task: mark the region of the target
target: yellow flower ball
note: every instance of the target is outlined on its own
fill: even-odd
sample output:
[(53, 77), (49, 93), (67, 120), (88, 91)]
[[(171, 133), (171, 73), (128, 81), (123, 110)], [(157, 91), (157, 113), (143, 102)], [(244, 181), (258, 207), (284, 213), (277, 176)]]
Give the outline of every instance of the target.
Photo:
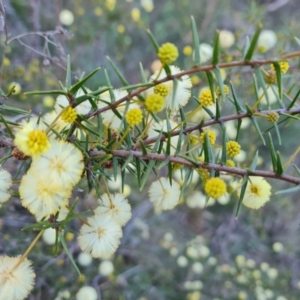
[[(283, 61), (279, 62), (280, 69), (282, 74), (285, 74), (289, 68), (289, 63), (286, 61)], [(275, 71), (275, 68), (273, 64), (271, 64), (271, 70)]]
[(176, 46), (174, 44), (170, 43), (165, 43), (159, 48), (158, 52), (158, 56), (163, 65), (173, 63), (178, 57), (178, 50)]
[(233, 167), (235, 167), (235, 162), (232, 160), (228, 159), (227, 161), (226, 159), (226, 166)]
[(188, 45), (189, 46), (185, 46), (183, 50), (183, 54), (187, 56), (190, 56), (192, 54), (193, 50), (193, 48), (192, 47)]
[(117, 27), (117, 29), (118, 33), (123, 34), (125, 31), (125, 26), (121, 24), (120, 23)]
[(43, 103), (45, 107), (53, 107), (55, 102), (54, 98), (50, 96), (45, 96), (43, 99)]
[(10, 89), (14, 88), (13, 93), (15, 95), (19, 94), (21, 91), (21, 86), (20, 84), (16, 82), (13, 82), (9, 84), (8, 89), (8, 90), (12, 90)]
[(240, 152), (241, 146), (235, 141), (230, 141), (226, 143), (226, 149), (227, 155), (233, 157), (239, 154)]
[(203, 131), (200, 135), (200, 142), (203, 143), (204, 143), (205, 139), (205, 135), (207, 132), (209, 139), (209, 140), (212, 145), (215, 144), (216, 138), (216, 137), (215, 133), (211, 130), (207, 130)]
[(213, 96), (210, 89), (205, 89), (200, 93), (199, 98), (200, 104), (203, 106), (210, 106), (214, 104), (213, 97)]
[(167, 85), (165, 84), (158, 84), (160, 85), (156, 85), (154, 88), (154, 93), (157, 94), (161, 95), (164, 98), (166, 98), (169, 92), (169, 89)]
[(156, 94), (150, 94), (146, 99), (145, 104), (146, 108), (149, 112), (156, 113), (160, 112), (164, 108), (165, 104), (164, 98), (160, 95)]
[(187, 136), (189, 137), (188, 138), (191, 145), (195, 145), (199, 143), (199, 137), (197, 135), (191, 134)]
[(142, 112), (140, 108), (133, 108), (128, 111), (125, 117), (127, 122), (129, 125), (130, 126), (135, 126), (139, 124), (142, 120), (143, 116)]
[(77, 113), (76, 109), (69, 106), (70, 107), (65, 108), (65, 109), (62, 114), (61, 117), (62, 120), (67, 123), (74, 123), (77, 118)]
[(273, 123), (277, 122), (279, 118), (279, 114), (277, 112), (273, 111), (272, 111), (270, 112), (269, 112), (267, 116), (267, 120), (272, 123)]
[(131, 12), (131, 17), (134, 22), (138, 22), (140, 19), (140, 10), (137, 8), (133, 8)]
[(204, 189), (206, 194), (211, 197), (216, 199), (220, 197), (225, 194), (226, 190), (226, 185), (224, 181), (222, 179), (218, 178), (210, 178), (206, 181)]
[[(225, 95), (228, 95), (229, 93), (229, 87), (227, 85), (223, 85), (223, 87)], [(216, 92), (217, 96), (221, 96), (221, 90), (219, 86), (216, 88)]]

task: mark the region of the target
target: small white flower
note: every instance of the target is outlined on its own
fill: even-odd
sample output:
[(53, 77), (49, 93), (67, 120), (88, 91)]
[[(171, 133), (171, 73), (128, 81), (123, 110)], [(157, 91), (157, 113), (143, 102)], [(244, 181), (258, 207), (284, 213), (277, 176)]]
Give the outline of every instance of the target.
[(150, 12), (152, 11), (154, 7), (153, 0), (141, 0), (141, 6), (146, 10), (144, 11)]
[[(200, 59), (200, 63), (202, 64), (205, 63), (211, 59), (213, 54), (213, 47), (209, 44), (205, 43), (201, 43), (199, 46)], [(195, 55), (193, 52), (193, 57), (195, 60)]]
[(235, 38), (234, 34), (230, 31), (226, 30), (221, 30), (219, 33), (219, 38), (220, 46), (223, 48), (230, 48), (235, 42)]
[(114, 269), (114, 267), (113, 263), (109, 260), (105, 260), (101, 262), (99, 266), (99, 273), (104, 276), (108, 276), (113, 273)]
[(50, 214), (54, 214), (60, 210), (60, 208), (64, 207), (68, 204), (68, 200), (71, 194), (71, 187), (63, 186), (59, 180), (51, 180), (46, 176), (40, 174), (42, 173), (37, 173), (34, 169), (30, 169), (27, 174), (22, 177), (21, 183), (19, 187), (20, 196), (22, 205), (28, 209), (39, 220), (50, 215)]
[(279, 253), (283, 251), (284, 249), (284, 248), (283, 244), (279, 242), (275, 242), (272, 246), (272, 247), (274, 251), (275, 252)]
[(277, 42), (277, 37), (275, 32), (271, 30), (262, 30), (258, 39), (257, 46), (259, 52), (263, 53), (269, 50), (275, 46)]
[(23, 260), (21, 264), (16, 268), (14, 268), (21, 258), (21, 256), (13, 257), (4, 256), (0, 256), (0, 299), (7, 300), (22, 300), (26, 298), (32, 289), (34, 284), (35, 274), (31, 268), (32, 262), (27, 259)]
[(85, 286), (80, 288), (76, 295), (76, 300), (96, 300), (98, 299), (98, 295), (96, 291), (93, 287), (87, 286)]
[(177, 263), (179, 267), (186, 267), (188, 264), (188, 259), (184, 256), (182, 255), (177, 258)]
[(180, 187), (178, 183), (173, 180), (171, 185), (168, 178), (160, 178), (160, 179), (152, 183), (150, 187), (148, 192), (149, 194), (149, 200), (153, 203), (155, 208), (165, 210), (173, 209), (178, 203), (179, 201), (180, 191)]
[(105, 194), (101, 195), (101, 197), (98, 202), (99, 206), (94, 210), (95, 214), (102, 216), (108, 216), (110, 217), (121, 226), (123, 226), (127, 223), (131, 216), (131, 208), (125, 196), (121, 194), (117, 193), (113, 195), (109, 195), (105, 193)]
[(206, 196), (200, 191), (196, 191), (191, 194), (192, 195), (187, 195), (186, 203), (189, 208), (196, 208), (196, 207), (200, 208), (204, 208), (206, 204)]
[(104, 258), (108, 257), (113, 254), (116, 250), (120, 242), (120, 238), (122, 237), (122, 231), (120, 225), (107, 216), (100, 216), (96, 215), (88, 218), (87, 221), (89, 225), (85, 224), (80, 228), (80, 234), (78, 238), (78, 242), (80, 247), (83, 251), (91, 254), (95, 258)]
[(54, 245), (56, 240), (56, 230), (52, 228), (47, 228), (42, 235), (42, 238), (44, 242), (48, 245)]
[(41, 174), (47, 171), (48, 180), (49, 178), (53, 181), (58, 181), (66, 187), (70, 188), (76, 185), (80, 179), (83, 171), (84, 166), (83, 161), (83, 156), (80, 150), (73, 145), (73, 144), (62, 141), (53, 140), (51, 143), (52, 147), (45, 153), (34, 159), (31, 166), (31, 170), (34, 169), (37, 174)]
[(192, 271), (196, 274), (200, 274), (202, 273), (204, 268), (203, 269), (203, 265), (199, 262), (196, 262), (192, 264)]
[(73, 13), (69, 10), (65, 9), (61, 11), (59, 15), (59, 19), (62, 24), (68, 26), (72, 25), (74, 21), (74, 17)]
[[(278, 89), (275, 85), (271, 85), (267, 90), (267, 94), (269, 102), (270, 105), (276, 102), (277, 102), (278, 94)], [(268, 103), (267, 99), (264, 92), (262, 88), (259, 88), (258, 93), (259, 98), (261, 98), (261, 99), (260, 103), (263, 104), (267, 105)]]
[(10, 197), (9, 189), (12, 184), (12, 180), (11, 176), (9, 172), (3, 169), (0, 169), (0, 209), (2, 205), (6, 200), (7, 202)]
[(89, 266), (92, 262), (93, 260), (92, 256), (88, 253), (84, 252), (81, 252), (78, 256), (77, 260), (80, 265), (84, 267), (85, 267)]

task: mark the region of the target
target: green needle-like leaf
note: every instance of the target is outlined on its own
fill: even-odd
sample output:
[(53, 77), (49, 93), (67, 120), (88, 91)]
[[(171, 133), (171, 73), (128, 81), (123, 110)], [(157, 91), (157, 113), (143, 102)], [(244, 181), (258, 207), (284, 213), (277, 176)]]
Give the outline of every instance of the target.
[(236, 213), (236, 220), (237, 220), (239, 212), (240, 212), (241, 205), (243, 201), (244, 197), (248, 182), (248, 177), (245, 177), (242, 183), (240, 194), (239, 198), (238, 205)]
[(276, 76), (278, 88), (278, 94), (280, 99), (282, 99), (282, 81), (281, 70), (280, 66), (278, 62), (273, 62), (273, 65), (275, 69)]
[(117, 67), (114, 63), (110, 58), (110, 57), (107, 56), (107, 58), (113, 68), (122, 84), (124, 85), (122, 86), (128, 86), (129, 84), (125, 78), (121, 73)]
[(261, 32), (262, 27), (259, 25), (254, 35), (253, 36), (248, 49), (245, 56), (244, 55), (244, 59), (245, 61), (249, 61), (251, 60), (256, 47), (259, 36)]
[(75, 84), (70, 88), (70, 93), (74, 95), (84, 84), (87, 81), (102, 68), (99, 67), (97, 68), (86, 76), (81, 80)]
[(67, 66), (66, 79), (65, 83), (66, 81), (66, 86), (68, 90), (71, 88), (72, 83), (71, 80), (72, 82), (71, 75), (72, 77), (71, 72), (71, 67), (70, 56), (68, 53), (67, 58)]
[(215, 67), (219, 62), (220, 46), (219, 36), (219, 32), (217, 29), (215, 36), (214, 42), (213, 55), (212, 59), (212, 63)]
[(194, 61), (195, 65), (200, 65), (201, 62), (200, 57), (199, 40), (197, 27), (193, 16), (191, 17), (192, 27), (193, 44), (194, 46)]

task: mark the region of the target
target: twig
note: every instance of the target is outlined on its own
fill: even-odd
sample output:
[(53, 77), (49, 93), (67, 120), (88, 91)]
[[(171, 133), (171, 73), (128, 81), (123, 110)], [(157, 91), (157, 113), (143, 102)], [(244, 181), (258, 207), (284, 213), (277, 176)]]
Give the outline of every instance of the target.
[[(209, 163), (197, 162), (192, 163), (184, 158), (173, 156), (167, 156), (163, 154), (153, 153), (147, 153), (145, 156), (141, 151), (127, 150), (115, 150), (110, 152), (114, 156), (123, 158), (127, 157), (131, 155), (138, 158), (145, 160), (165, 161), (167, 160), (173, 163), (183, 165), (192, 168), (201, 168), (223, 172), (230, 174), (238, 175), (243, 177), (248, 175), (251, 176), (259, 176), (267, 178), (272, 178), (296, 184), (300, 184), (300, 178), (295, 177), (288, 175), (278, 175), (274, 172), (270, 171), (259, 170), (249, 171), (247, 169), (235, 168), (213, 163)], [(106, 155), (107, 153), (103, 151), (93, 151), (89, 153), (91, 157)]]

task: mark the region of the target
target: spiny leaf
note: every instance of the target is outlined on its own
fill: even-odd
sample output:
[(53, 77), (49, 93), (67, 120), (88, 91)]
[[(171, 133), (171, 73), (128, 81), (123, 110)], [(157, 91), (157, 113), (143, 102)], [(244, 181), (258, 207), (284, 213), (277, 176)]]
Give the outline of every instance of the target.
[(239, 199), (238, 205), (236, 213), (236, 220), (237, 220), (241, 205), (243, 201), (244, 197), (248, 182), (248, 177), (245, 177), (242, 183)]
[(70, 89), (72, 84), (71, 81), (71, 67), (70, 56), (68, 53), (67, 58), (67, 66), (66, 79), (65, 83), (66, 81), (66, 86), (68, 90)]
[(124, 85), (122, 86), (129, 86), (129, 84), (125, 78), (121, 73), (117, 67), (114, 63), (110, 58), (110, 57), (107, 56), (107, 58), (113, 68), (122, 84)]
[(263, 26), (259, 25), (251, 40), (250, 45), (248, 49), (244, 58), (245, 61), (249, 61), (251, 60), (256, 47), (257, 43), (262, 27)]
[(192, 27), (193, 44), (194, 46), (194, 61), (196, 65), (200, 65), (201, 62), (200, 57), (199, 40), (197, 28), (195, 21), (193, 16), (191, 17)]
[(284, 170), (282, 166), (280, 155), (278, 151), (277, 151), (276, 155), (277, 153), (276, 159), (277, 157), (277, 163), (276, 174), (279, 175), (283, 174)]
[(70, 93), (74, 95), (80, 88), (80, 87), (84, 85), (84, 83), (88, 80), (102, 68), (99, 67), (97, 68), (86, 76), (81, 80), (75, 84), (70, 88)]
[(213, 54), (212, 63), (213, 65), (217, 65), (219, 62), (220, 45), (219, 36), (219, 32), (217, 29), (215, 36), (214, 43)]
[(275, 150), (271, 134), (269, 131), (269, 145), (271, 157), (273, 167), (273, 171), (276, 172), (277, 170), (277, 159)]
[(299, 185), (295, 186), (295, 187), (283, 190), (282, 190), (275, 192), (275, 195), (279, 195), (292, 193), (300, 191), (300, 185)]
[(280, 66), (278, 62), (273, 62), (273, 65), (275, 69), (276, 76), (278, 88), (278, 94), (280, 99), (282, 99), (282, 81), (281, 70)]

